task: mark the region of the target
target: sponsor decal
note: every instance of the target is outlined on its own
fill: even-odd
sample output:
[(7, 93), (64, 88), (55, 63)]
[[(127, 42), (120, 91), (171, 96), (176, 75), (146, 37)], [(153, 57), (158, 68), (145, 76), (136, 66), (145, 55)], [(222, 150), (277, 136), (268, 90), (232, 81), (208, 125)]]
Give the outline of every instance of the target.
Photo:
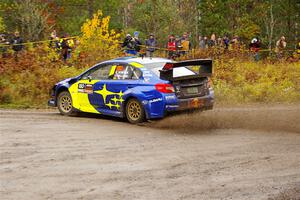
[(79, 83), (78, 85), (78, 89), (84, 89), (86, 84), (82, 83)]
[(83, 93), (92, 94), (93, 92), (93, 85), (91, 84), (79, 83), (78, 86), (78, 92)]
[(144, 71), (143, 73), (143, 77), (153, 77), (152, 73), (149, 71)]
[(150, 100), (149, 99), (149, 103), (153, 103), (162, 101), (162, 98), (158, 98)]
[(147, 100), (143, 100), (142, 103), (143, 105), (147, 105), (148, 103), (148, 101)]
[(175, 109), (179, 107), (178, 105), (166, 105), (166, 108), (169, 109)]
[(191, 102), (190, 106), (194, 108), (199, 108), (204, 105), (204, 104), (203, 100), (197, 99), (199, 98), (194, 98)]
[(176, 96), (174, 95), (168, 95), (170, 96), (165, 96), (165, 99), (168, 100), (175, 100), (176, 98)]

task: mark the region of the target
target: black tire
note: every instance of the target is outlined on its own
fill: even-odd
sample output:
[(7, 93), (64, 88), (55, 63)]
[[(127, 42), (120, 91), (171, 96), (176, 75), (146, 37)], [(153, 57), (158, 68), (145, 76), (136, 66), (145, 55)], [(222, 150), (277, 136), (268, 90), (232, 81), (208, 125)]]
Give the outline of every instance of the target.
[(77, 113), (76, 112), (73, 107), (72, 100), (72, 98), (69, 92), (68, 91), (64, 91), (60, 93), (59, 94), (57, 98), (57, 105), (58, 109), (62, 115), (73, 116)]
[(137, 99), (133, 98), (131, 99), (127, 102), (125, 111), (127, 120), (131, 123), (134, 124), (141, 123), (145, 121), (145, 113), (144, 109), (142, 105)]

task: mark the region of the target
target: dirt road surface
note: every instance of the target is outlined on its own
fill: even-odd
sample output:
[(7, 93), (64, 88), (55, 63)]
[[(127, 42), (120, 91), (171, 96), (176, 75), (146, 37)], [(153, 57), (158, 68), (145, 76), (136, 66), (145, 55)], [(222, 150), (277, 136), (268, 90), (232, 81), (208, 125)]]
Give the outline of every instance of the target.
[(221, 108), (203, 113), (186, 114), (169, 117), (163, 120), (150, 122), (140, 125), (131, 125), (121, 120), (92, 115), (86, 115), (78, 117), (65, 117), (60, 115), (54, 110), (43, 111), (9, 110), (0, 110), (0, 199), (9, 200), (76, 199), (144, 199), (148, 200), (169, 199), (272, 199), (276, 200), (285, 199), (300, 199), (300, 106), (296, 105), (284, 106)]

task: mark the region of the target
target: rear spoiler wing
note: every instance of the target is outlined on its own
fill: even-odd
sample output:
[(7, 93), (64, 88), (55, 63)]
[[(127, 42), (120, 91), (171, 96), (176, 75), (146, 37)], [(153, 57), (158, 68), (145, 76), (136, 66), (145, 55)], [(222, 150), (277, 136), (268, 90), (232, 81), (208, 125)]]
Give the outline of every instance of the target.
[[(212, 60), (210, 59), (199, 59), (195, 60), (190, 60), (186, 61), (174, 62), (166, 63), (162, 70), (160, 70), (160, 79), (172, 81), (181, 80), (191, 79), (203, 77), (210, 77), (212, 74)], [(200, 66), (199, 69), (199, 70), (196, 75), (191, 75), (178, 77), (174, 77), (173, 74), (173, 69), (176, 68), (183, 67), (187, 67), (190, 66)]]

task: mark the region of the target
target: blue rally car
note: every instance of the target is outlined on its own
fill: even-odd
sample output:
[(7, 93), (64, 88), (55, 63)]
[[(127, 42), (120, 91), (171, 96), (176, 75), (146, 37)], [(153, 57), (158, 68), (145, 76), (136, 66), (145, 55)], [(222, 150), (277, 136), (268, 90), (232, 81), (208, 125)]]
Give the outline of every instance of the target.
[(79, 111), (82, 112), (95, 113), (125, 118), (126, 117), (130, 123), (140, 123), (147, 119), (162, 118), (169, 112), (186, 110), (203, 109), (212, 109), (214, 101), (214, 92), (211, 86), (210, 77), (212, 73), (212, 60), (204, 59), (176, 62), (168, 59), (158, 58), (125, 57), (107, 61), (97, 64), (78, 76), (66, 79), (54, 85), (51, 93), (51, 98), (48, 102), (49, 106), (57, 107), (62, 115), (72, 115)]

